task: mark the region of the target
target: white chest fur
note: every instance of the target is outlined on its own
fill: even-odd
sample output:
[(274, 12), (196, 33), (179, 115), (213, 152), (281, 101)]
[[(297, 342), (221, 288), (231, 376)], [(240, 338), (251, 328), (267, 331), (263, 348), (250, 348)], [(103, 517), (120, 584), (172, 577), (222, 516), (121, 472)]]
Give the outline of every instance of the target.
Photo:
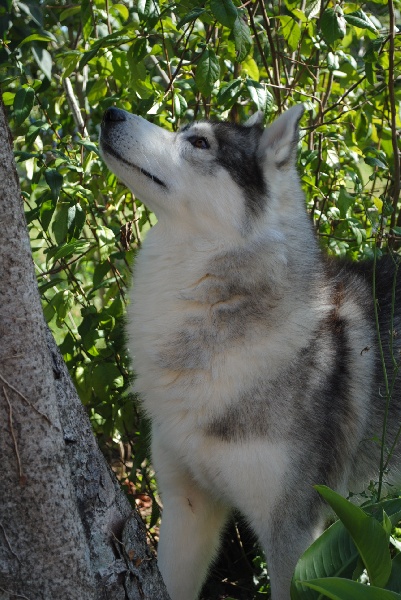
[[(184, 423), (187, 430), (199, 430), (252, 387), (260, 375), (272, 380), (284, 369), (308, 338), (308, 321), (312, 332), (313, 324), (310, 309), (300, 293), (298, 299), (286, 293), (284, 272), (278, 272), (285, 270), (285, 260), (276, 253), (269, 258), (269, 252), (253, 256), (247, 249), (233, 251), (188, 241), (184, 244), (170, 240), (168, 244), (154, 229), (139, 254), (135, 271), (131, 305), (129, 311), (130, 325), (129, 337), (137, 377), (135, 387), (143, 402), (145, 409), (154, 422), (170, 430)], [(294, 335), (298, 327), (303, 335)]]

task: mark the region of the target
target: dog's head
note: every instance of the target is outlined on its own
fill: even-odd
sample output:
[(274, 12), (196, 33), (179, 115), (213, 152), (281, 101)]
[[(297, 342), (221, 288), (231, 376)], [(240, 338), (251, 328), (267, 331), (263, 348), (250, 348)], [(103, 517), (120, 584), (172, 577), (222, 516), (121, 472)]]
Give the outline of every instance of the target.
[(215, 231), (223, 226), (226, 236), (230, 232), (243, 235), (254, 221), (265, 213), (272, 197), (283, 197), (283, 190), (290, 186), (287, 194), (291, 194), (291, 175), (296, 173), (295, 161), (298, 136), (298, 124), (303, 112), (303, 105), (297, 105), (280, 116), (270, 127), (263, 129), (259, 112), (242, 125), (229, 123), (201, 121), (187, 126), (176, 133), (172, 133), (150, 123), (140, 117), (116, 108), (110, 108), (105, 112), (101, 128), (100, 147), (106, 164), (136, 195), (156, 213), (160, 221), (185, 222), (187, 228)]

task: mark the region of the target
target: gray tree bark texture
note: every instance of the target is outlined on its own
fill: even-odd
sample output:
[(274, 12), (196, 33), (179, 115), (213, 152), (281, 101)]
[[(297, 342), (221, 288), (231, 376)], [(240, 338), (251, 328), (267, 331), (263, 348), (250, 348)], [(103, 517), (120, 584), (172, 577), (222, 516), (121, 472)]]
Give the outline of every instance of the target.
[(3, 105), (0, 101), (0, 463), (0, 600), (169, 600), (154, 558), (147, 546), (144, 527), (137, 513), (133, 511), (98, 448), (87, 416), (80, 402), (55, 342), (44, 321), (35, 275), (17, 175), (13, 158), (12, 143)]

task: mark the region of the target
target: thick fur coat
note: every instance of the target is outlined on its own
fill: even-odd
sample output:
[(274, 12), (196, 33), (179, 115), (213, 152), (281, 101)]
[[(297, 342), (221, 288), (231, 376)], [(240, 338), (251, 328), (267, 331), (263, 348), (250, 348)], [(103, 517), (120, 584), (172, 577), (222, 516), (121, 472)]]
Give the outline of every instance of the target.
[[(137, 377), (135, 387), (152, 422), (152, 453), (163, 502), (158, 562), (172, 600), (195, 600), (218, 548), (221, 532), (233, 508), (241, 511), (259, 538), (267, 558), (274, 600), (289, 600), (290, 581), (298, 557), (322, 530), (324, 514), (322, 503), (312, 485), (325, 484), (343, 493), (362, 491), (378, 474), (381, 433), (385, 403), (385, 390), (374, 319), (372, 288), (373, 266), (328, 262), (322, 257), (308, 217), (296, 167), (298, 123), (304, 109), (296, 105), (263, 131), (257, 116), (244, 125), (204, 122), (194, 123), (175, 134), (160, 129), (141, 118), (113, 108), (106, 112), (102, 126), (101, 149), (107, 165), (158, 217), (158, 224), (149, 232), (135, 265), (128, 334)], [(377, 265), (378, 306), (382, 337), (389, 370), (393, 371), (392, 358), (400, 362), (401, 314), (399, 303), (391, 324), (391, 294), (395, 269), (392, 258)], [(399, 377), (393, 390), (387, 439), (391, 442), (400, 422), (401, 385)], [(396, 452), (387, 479), (398, 479)], [(397, 283), (397, 299), (401, 293), (401, 283)]]

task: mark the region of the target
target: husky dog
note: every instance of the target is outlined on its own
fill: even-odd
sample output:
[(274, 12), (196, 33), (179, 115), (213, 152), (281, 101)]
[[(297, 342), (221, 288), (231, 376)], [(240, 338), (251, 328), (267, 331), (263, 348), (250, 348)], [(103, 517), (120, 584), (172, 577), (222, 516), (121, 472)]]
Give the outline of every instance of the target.
[[(273, 600), (289, 600), (291, 576), (299, 556), (323, 529), (323, 503), (312, 485), (325, 484), (343, 493), (362, 490), (378, 473), (381, 435), (386, 396), (375, 325), (372, 289), (373, 267), (369, 264), (332, 264), (321, 255), (306, 208), (296, 168), (298, 125), (304, 108), (295, 105), (264, 130), (257, 114), (243, 126), (226, 123), (196, 122), (173, 134), (117, 108), (107, 109), (102, 122), (100, 146), (106, 165), (158, 216), (158, 223), (148, 234), (136, 262), (129, 318), (129, 336), (137, 377), (135, 386), (152, 421), (152, 455), (164, 504), (157, 561), (172, 600), (196, 600), (210, 565), (218, 550), (221, 533), (233, 508), (242, 512), (259, 539), (267, 557)], [(401, 350), (401, 308), (392, 316), (393, 259), (377, 264), (376, 288), (380, 326), (387, 367), (392, 372)], [(401, 387), (399, 376), (392, 395), (386, 439), (393, 440), (400, 421)], [(393, 466), (386, 479), (398, 475)], [(400, 299), (401, 285), (397, 283), (396, 299)]]

